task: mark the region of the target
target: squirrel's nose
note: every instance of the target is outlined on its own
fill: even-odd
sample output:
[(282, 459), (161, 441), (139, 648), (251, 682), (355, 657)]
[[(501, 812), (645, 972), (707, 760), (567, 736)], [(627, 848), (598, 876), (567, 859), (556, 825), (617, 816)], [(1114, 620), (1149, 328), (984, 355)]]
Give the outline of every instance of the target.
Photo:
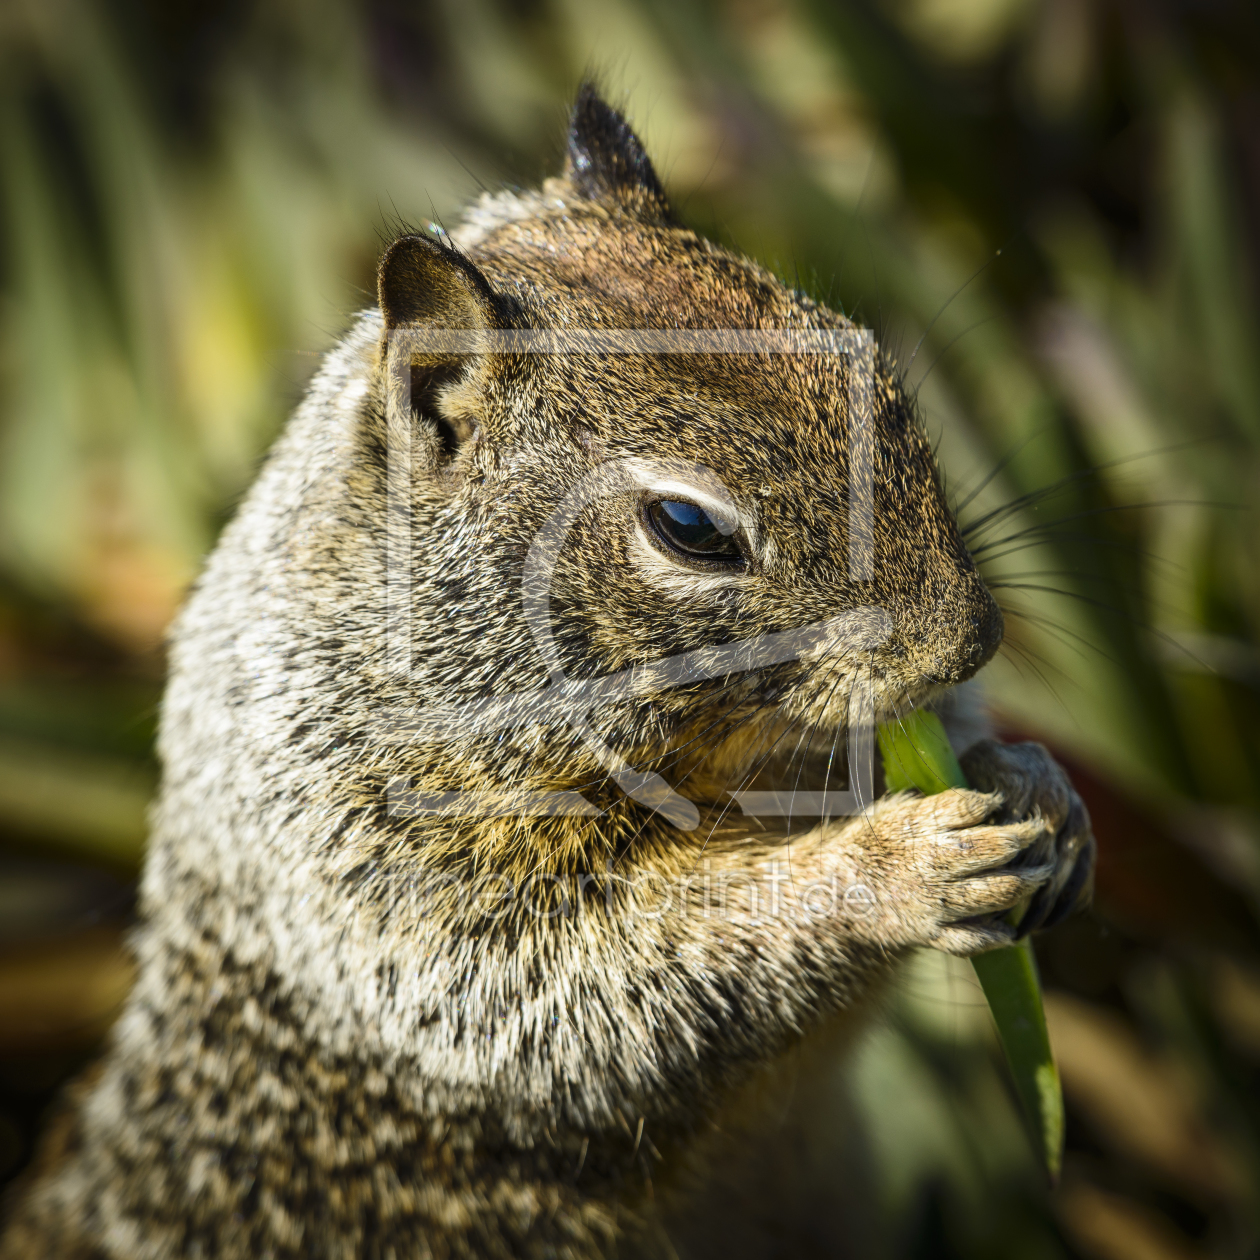
[(989, 590), (981, 583), (983, 598), (983, 608), (972, 614), (971, 621), (972, 636), (969, 657), (973, 670), (978, 669), (992, 658), (1000, 646), (1004, 635), (1004, 618), (1001, 610)]
[(987, 587), (977, 578), (966, 598), (943, 616), (939, 625), (949, 646), (937, 652), (925, 665), (925, 679), (933, 684), (951, 686), (969, 679), (995, 654), (1002, 641), (1004, 630), (1004, 619), (1001, 611)]

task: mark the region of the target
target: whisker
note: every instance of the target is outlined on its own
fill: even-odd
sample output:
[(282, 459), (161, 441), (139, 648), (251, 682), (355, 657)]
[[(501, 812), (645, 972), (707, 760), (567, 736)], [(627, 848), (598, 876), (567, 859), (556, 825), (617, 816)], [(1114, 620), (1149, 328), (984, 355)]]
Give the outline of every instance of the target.
[[(971, 552), (974, 560), (984, 555), (983, 565), (992, 565), (999, 560), (1026, 550), (1061, 542), (1087, 543), (1100, 548), (1107, 548), (1140, 558), (1152, 563), (1170, 563), (1146, 548), (1126, 541), (1077, 531), (1058, 531), (1038, 530), (1039, 536), (1034, 535), (1004, 551), (988, 554), (988, 547), (1001, 547), (1006, 540), (999, 539)], [(1183, 566), (1169, 565), (1175, 571)]]
[[(808, 741), (806, 745), (806, 755), (802, 756), (793, 787), (793, 795), (799, 790), (801, 776), (804, 771), (809, 748), (812, 744), (813, 737), (821, 722), (826, 709), (842, 680), (842, 675), (837, 667), (836, 677), (825, 699), (818, 709), (818, 715), (809, 732)], [(792, 815), (789, 808), (787, 819), (787, 832), (791, 834)], [(791, 758), (787, 766), (790, 772), (791, 764)], [(798, 740), (798, 752), (800, 746)]]
[[(1002, 606), (1003, 613), (1039, 626), (1051, 632), (1056, 639), (1083, 659), (1088, 659), (1086, 653), (1080, 650), (1082, 646), (1108, 660), (1115, 662), (1116, 658), (1093, 642), (1060, 623), (1040, 614), (1032, 613), (1026, 610)], [(1076, 646), (1059, 636), (1066, 636), (1081, 646)]]
[[(709, 833), (700, 847), (697, 857), (697, 861), (703, 852), (716, 829), (729, 811), (731, 805), (735, 803), (733, 797), (723, 809), (721, 813), (709, 829)], [(767, 699), (760, 704), (754, 712), (741, 720), (740, 724), (756, 716), (756, 714), (773, 705), (777, 706), (781, 704), (786, 697), (780, 697), (775, 700)], [(630, 838), (631, 842), (641, 836), (651, 820), (652, 816), (650, 813), (644, 816)], [(761, 767), (773, 752), (774, 745), (772, 745), (765, 758), (761, 764), (753, 772), (753, 777), (760, 772)], [(698, 768), (717, 747), (719, 743), (715, 742), (713, 747), (697, 764), (693, 769)], [(797, 688), (805, 685), (812, 677), (812, 673), (807, 675), (797, 684)], [(786, 729), (778, 738), (782, 739), (784, 735), (790, 732), (795, 723), (791, 723)], [(693, 772), (689, 771), (683, 777), (683, 782)], [(608, 782), (608, 777), (606, 776), (603, 782)], [(731, 780), (727, 780), (728, 787)], [(622, 856), (628, 856), (628, 848), (627, 853)], [(776, 739), (776, 746), (778, 742)], [(646, 764), (652, 764), (648, 762)]]
[(1208, 665), (1197, 657), (1193, 652), (1177, 639), (1160, 630), (1151, 623), (1135, 616), (1127, 610), (1083, 593), (1065, 589), (1028, 583), (998, 583), (988, 583), (990, 589), (1021, 589), (1039, 591), (1076, 599), (1086, 604), (1106, 610), (1129, 621), (1135, 626), (1150, 633), (1181, 652), (1207, 672), (1213, 672)]
[(997, 540), (982, 544), (978, 547), (968, 547), (974, 556), (983, 553), (987, 548), (1018, 539), (1027, 535), (1049, 531), (1060, 525), (1079, 520), (1126, 511), (1160, 508), (1172, 506), (1236, 506), (1219, 504), (1204, 500), (1166, 500), (1131, 504), (1120, 504), (1083, 510), (1049, 522), (1033, 525)]
[(1092, 468), (1066, 476), (1049, 485), (1025, 493), (994, 508), (964, 525), (960, 526), (964, 536), (969, 536), (1000, 520), (1021, 510), (1046, 501), (1061, 493), (1065, 493), (1073, 485), (1096, 475), (1098, 469)]
[(966, 289), (976, 279), (1002, 254), (1000, 247), (994, 254), (972, 273), (949, 297), (929, 322), (916, 345), (906, 366), (905, 372), (907, 376), (923, 343), (933, 328), (948, 308)]
[(1002, 317), (1000, 314), (995, 314), (976, 321), (958, 333), (945, 344), (933, 359), (918, 382), (911, 386), (916, 394), (920, 390), (935, 368), (951, 348), (971, 332)]
[[(1015, 503), (1033, 496), (1049, 496), (1056, 490), (1108, 470), (1162, 455), (1174, 453), (1202, 444), (1210, 439), (1191, 439), (1093, 465), (1088, 468), (1071, 473), (1046, 486), (1010, 502)], [(1000, 459), (993, 469), (965, 499), (954, 506), (955, 516), (959, 515), (997, 475), (1009, 465), (1031, 442), (1045, 433), (1048, 429), (1043, 426), (1008, 454)], [(972, 521), (963, 531), (974, 529), (977, 523)]]
[(1066, 715), (1070, 716), (1070, 712), (1065, 702), (1054, 685), (1042, 670), (1041, 664), (1065, 681), (1074, 685), (1074, 681), (1066, 672), (1039, 654), (1033, 652), (1025, 645), (1009, 639), (1004, 641), (1001, 651), (1005, 654), (1016, 653), (1031, 670)]
[(955, 516), (961, 514), (990, 483), (1003, 471), (1034, 441), (1048, 430), (1044, 425), (1032, 434), (998, 461), (991, 470), (954, 508)]
[[(741, 791), (749, 783), (765, 768), (778, 745), (802, 721), (798, 716), (788, 724), (762, 757), (745, 773), (738, 790)], [(736, 775), (732, 775), (728, 779), (723, 789), (731, 798), (722, 810), (710, 829), (709, 834), (701, 848), (701, 854), (708, 842), (735, 802), (735, 795), (730, 786)], [(814, 670), (798, 683), (795, 690), (800, 692), (808, 682), (812, 682), (821, 668), (815, 665)]]

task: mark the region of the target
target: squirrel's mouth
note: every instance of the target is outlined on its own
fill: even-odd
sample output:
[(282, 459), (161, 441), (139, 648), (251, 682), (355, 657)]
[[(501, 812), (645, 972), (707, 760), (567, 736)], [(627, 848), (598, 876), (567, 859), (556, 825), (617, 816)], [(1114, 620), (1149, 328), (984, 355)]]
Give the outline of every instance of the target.
[(913, 639), (885, 610), (871, 605), (793, 629), (771, 628), (749, 637), (678, 652), (587, 677), (566, 678), (517, 692), (421, 706), (395, 734), (403, 742), (450, 744), (454, 739), (494, 740), (498, 759), (509, 749), (519, 758), (520, 783), (532, 792), (558, 791), (565, 797), (597, 785), (612, 801), (619, 791), (685, 827), (696, 806), (743, 803), (748, 794), (846, 793), (863, 777), (854, 760), (862, 748), (873, 749), (874, 724), (905, 715), (971, 674), (991, 653), (984, 643), (940, 661), (941, 634)]
[(872, 755), (875, 725), (900, 718), (932, 702), (976, 672), (997, 646), (962, 657), (960, 665), (921, 662), (921, 658), (890, 637), (874, 651), (825, 653), (793, 664), (786, 678), (779, 669), (748, 677), (748, 690), (724, 712), (719, 701), (679, 730), (668, 751), (656, 763), (677, 792), (700, 804), (717, 804), (752, 793), (840, 791), (849, 789), (855, 776), (864, 777), (853, 757)]

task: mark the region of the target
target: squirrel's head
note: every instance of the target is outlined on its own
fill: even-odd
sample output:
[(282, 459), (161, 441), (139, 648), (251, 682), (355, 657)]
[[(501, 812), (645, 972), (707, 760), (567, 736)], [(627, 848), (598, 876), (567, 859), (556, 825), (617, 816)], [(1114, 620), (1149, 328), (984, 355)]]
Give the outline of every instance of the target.
[[(605, 754), (663, 766), (684, 748), (692, 771), (706, 759), (724, 775), (746, 768), (769, 733), (798, 724), (832, 732), (845, 725), (855, 694), (872, 697), (881, 718), (969, 677), (994, 654), (1003, 621), (967, 550), (939, 482), (931, 448), (893, 367), (851, 321), (786, 288), (774, 276), (678, 225), (645, 151), (622, 117), (586, 88), (573, 111), (565, 173), (535, 193), (483, 198), (454, 236), (405, 235), (389, 246), (380, 265), (379, 387), (367, 444), (384, 487), (387, 465), (411, 470), (402, 488), (413, 522), (407, 546), (410, 669), (426, 699), (452, 705), (550, 691), (541, 708), (524, 707), (516, 727), (467, 728), (468, 760), (478, 762), (475, 746), (512, 749), (553, 779), (565, 757), (580, 781)], [(584, 702), (561, 702), (562, 685), (602, 681)]]

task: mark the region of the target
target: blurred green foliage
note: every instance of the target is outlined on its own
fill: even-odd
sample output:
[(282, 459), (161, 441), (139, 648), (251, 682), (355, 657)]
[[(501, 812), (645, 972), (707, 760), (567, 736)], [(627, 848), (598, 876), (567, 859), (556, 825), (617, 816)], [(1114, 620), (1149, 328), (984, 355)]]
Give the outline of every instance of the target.
[(842, 1114), (868, 1135), (879, 1216), (865, 1255), (1124, 1256), (1254, 1255), (1260, 1233), (1260, 1031), (1255, 912), (1260, 902), (1260, 337), (1260, 16), (1250, 4), (1203, 0), (338, 0), (160, 4), (155, 0), (11, 0), (0, 12), (0, 837), (10, 850), (134, 869), (142, 844), (163, 626), (318, 358), (370, 293), (378, 248), (399, 222), (450, 221), (481, 187), (534, 182), (558, 163), (566, 102), (582, 74), (593, 69), (639, 127), (685, 219), (871, 325), (900, 358), (977, 551), (1008, 612), (1008, 648), (989, 673), (992, 702), (1009, 731), (1043, 738), (1074, 765), (1091, 799), (1101, 842), (1098, 918), (1053, 933), (1040, 950), (1052, 989), (1070, 1110), (1068, 1175), (1058, 1199), (1045, 1199), (999, 1072), (978, 996), (944, 962), (926, 960), (840, 1090), (855, 1102), (815, 1109), (813, 1158), (783, 1199), (802, 1220), (848, 1156), (822, 1131)]

